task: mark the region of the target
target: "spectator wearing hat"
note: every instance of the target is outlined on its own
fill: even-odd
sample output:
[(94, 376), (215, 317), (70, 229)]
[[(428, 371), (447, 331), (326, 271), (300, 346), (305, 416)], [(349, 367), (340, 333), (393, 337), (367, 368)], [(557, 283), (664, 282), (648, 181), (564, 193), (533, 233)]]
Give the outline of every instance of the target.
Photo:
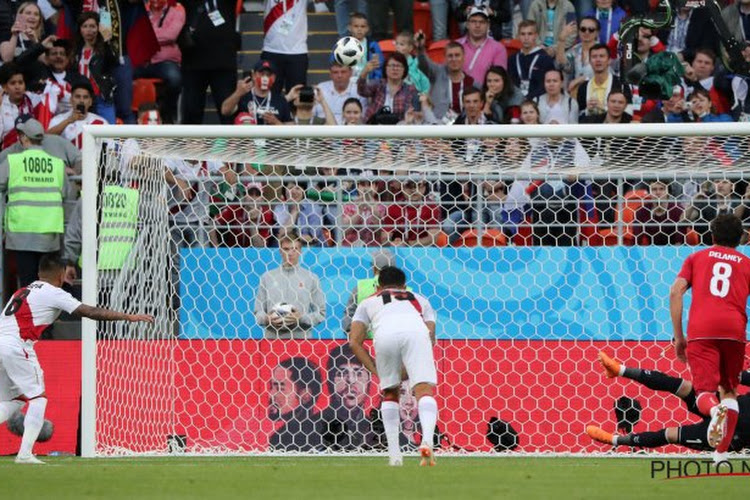
[(275, 125), (291, 121), (291, 116), (288, 103), (284, 96), (273, 91), (274, 84), (276, 77), (276, 71), (274, 65), (269, 61), (261, 59), (255, 64), (253, 72), (238, 81), (234, 92), (225, 99), (221, 106), (221, 114), (225, 117), (235, 118), (238, 113), (248, 113), (249, 123)]
[[(182, 44), (182, 76), (183, 80), (182, 101), (182, 124), (203, 124), (206, 91), (209, 86), (217, 110), (233, 92), (232, 88), (236, 81), (237, 69), (237, 54), (241, 45), (241, 36), (236, 30), (236, 2), (232, 0), (181, 0), (187, 14), (186, 23), (191, 32), (190, 43)], [(223, 124), (231, 124), (233, 120), (232, 113), (226, 114), (221, 113), (219, 118)]]
[(372, 277), (360, 279), (348, 298), (342, 323), (342, 329), (348, 333), (351, 327), (352, 318), (359, 303), (373, 294), (377, 291), (378, 281), (378, 276), (382, 268), (396, 265), (396, 260), (395, 256), (390, 250), (384, 249), (374, 251), (371, 255)]
[[(356, 80), (352, 80), (352, 68), (344, 66), (332, 59), (330, 63), (329, 71), (330, 79), (322, 82), (317, 86), (320, 90), (322, 98), (331, 110), (334, 116), (336, 123), (340, 125), (345, 123), (343, 116), (343, 111), (344, 104), (348, 99), (353, 98), (359, 99), (363, 108), (367, 101), (357, 94)], [(321, 118), (326, 118), (325, 113), (322, 103), (316, 104), (313, 111), (316, 117)]]
[(407, 109), (418, 101), (418, 93), (414, 86), (405, 82), (408, 72), (408, 64), (404, 55), (397, 52), (390, 55), (386, 61), (385, 68), (386, 78), (373, 82), (367, 82), (367, 74), (379, 66), (378, 62), (374, 58), (369, 61), (360, 75), (357, 84), (358, 94), (369, 99), (364, 122), (368, 123), (375, 115), (387, 108), (391, 114), (396, 115), (398, 121), (403, 120)]
[(100, 116), (90, 111), (93, 105), (94, 99), (94, 92), (91, 86), (88, 82), (80, 82), (72, 87), (71, 100), (72, 109), (65, 113), (56, 115), (50, 122), (48, 133), (60, 135), (71, 142), (80, 150), (83, 144), (83, 127), (86, 125), (97, 125), (108, 124), (107, 120)]
[(472, 77), (475, 82), (483, 82), (485, 74), (491, 66), (500, 66), (504, 68), (508, 68), (508, 59), (507, 52), (503, 44), (489, 37), (489, 14), (486, 9), (478, 7), (472, 7), (467, 17), (467, 34), (457, 40), (464, 48), (464, 72)]
[(264, 38), (261, 58), (273, 62), (276, 69), (276, 77), (273, 88), (274, 93), (288, 92), (298, 84), (306, 85), (309, 60), (307, 44), (308, 31), (307, 6), (307, 1), (283, 2), (272, 0), (264, 0)]
[[(479, 8), (483, 8), (487, 13), (489, 20), (489, 31), (491, 38), (498, 41), (506, 37), (503, 33), (503, 25), (512, 20), (511, 15), (513, 2), (506, 0), (463, 0), (458, 7), (455, 14), (456, 20), (460, 23), (466, 22), (474, 9)], [(434, 35), (435, 40), (439, 40), (438, 35)]]
[(508, 66), (508, 72), (515, 85), (519, 88), (526, 99), (532, 99), (544, 93), (544, 81), (547, 71), (555, 68), (554, 59), (548, 55), (544, 48), (538, 45), (538, 30), (536, 22), (528, 19), (519, 23), (518, 37), (521, 43), (521, 50), (511, 57)]
[[(14, 252), (18, 269), (19, 287), (23, 287), (38, 279), (37, 271), (40, 260), (44, 255), (60, 251), (61, 235), (64, 231), (64, 203), (73, 197), (73, 192), (69, 185), (63, 161), (43, 151), (44, 129), (40, 122), (34, 119), (29, 119), (17, 125), (18, 139), (24, 151), (9, 155), (0, 163), (0, 193), (9, 197), (5, 217), (5, 249)], [(45, 175), (24, 175), (23, 163), (30, 158), (39, 164), (45, 165)]]

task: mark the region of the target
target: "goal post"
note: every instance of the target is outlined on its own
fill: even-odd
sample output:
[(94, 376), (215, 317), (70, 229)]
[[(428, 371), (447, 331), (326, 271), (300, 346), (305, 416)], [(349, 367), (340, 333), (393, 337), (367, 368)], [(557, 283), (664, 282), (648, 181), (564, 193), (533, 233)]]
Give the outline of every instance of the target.
[[(631, 365), (687, 376), (668, 349), (670, 333), (666, 294), (683, 258), (706, 240), (707, 214), (732, 209), (750, 220), (749, 125), (745, 123), (483, 126), (87, 126), (83, 132), (83, 302), (155, 315), (155, 326), (111, 325), (82, 320), (82, 453), (83, 457), (163, 454), (358, 453), (383, 451), (376, 380), (364, 375), (345, 349), (347, 303), (373, 274), (373, 252), (387, 250), (388, 260), (405, 269), (411, 287), (428, 298), (438, 314), (438, 423), (443, 451), (488, 453), (508, 448), (527, 453), (592, 453), (608, 451), (582, 434), (588, 423), (616, 429), (612, 405), (623, 396), (639, 402), (638, 431), (686, 422), (688, 414), (677, 397), (655, 393), (631, 381), (604, 379), (595, 361), (601, 349)], [(278, 246), (286, 233), (305, 241), (291, 292), (275, 273), (286, 257)], [(291, 328), (272, 329), (266, 316), (281, 303), (304, 307), (305, 319)], [(513, 425), (518, 447), (491, 444), (486, 431), (493, 416)], [(412, 413), (404, 414), (403, 438), (407, 446), (420, 434)], [(403, 391), (405, 406), (412, 409), (407, 389)]]

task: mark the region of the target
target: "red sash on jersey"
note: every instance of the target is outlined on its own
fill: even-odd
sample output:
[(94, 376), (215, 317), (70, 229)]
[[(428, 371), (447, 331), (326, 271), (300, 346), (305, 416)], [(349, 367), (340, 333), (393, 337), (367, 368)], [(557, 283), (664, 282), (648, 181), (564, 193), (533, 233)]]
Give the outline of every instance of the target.
[(284, 15), (287, 11), (292, 10), (294, 6), (297, 2), (297, 0), (285, 0), (284, 3), (280, 2), (275, 5), (269, 12), (267, 16), (264, 18), (264, 22), (263, 26), (264, 30), (265, 35), (270, 29), (275, 22)]
[[(34, 115), (35, 110), (32, 102), (28, 95), (24, 94), (21, 99), (21, 102), (17, 105), (18, 111), (18, 116), (27, 115)], [(14, 144), (18, 141), (18, 135), (16, 129), (14, 128), (4, 135), (2, 141), (2, 149), (7, 148)]]
[(16, 291), (3, 312), (7, 316), (13, 315), (18, 323), (20, 339), (37, 341), (44, 331), (49, 325), (34, 325), (32, 312), (28, 303), (27, 297), (31, 291), (25, 287)]
[(391, 297), (396, 300), (405, 300), (410, 302), (420, 315), (424, 314), (423, 313), (422, 307), (418, 300), (415, 297), (412, 292), (405, 290), (395, 290), (386, 289), (379, 292), (375, 295), (382, 297), (385, 305), (391, 301)]

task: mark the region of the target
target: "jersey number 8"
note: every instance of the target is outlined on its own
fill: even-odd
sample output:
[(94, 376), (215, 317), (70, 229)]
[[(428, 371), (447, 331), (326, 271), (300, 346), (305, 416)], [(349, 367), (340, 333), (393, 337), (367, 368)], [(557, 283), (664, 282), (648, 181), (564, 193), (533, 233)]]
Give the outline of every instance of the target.
[(729, 279), (732, 274), (732, 266), (726, 263), (719, 262), (714, 264), (712, 271), (712, 276), (710, 282), (710, 290), (711, 294), (717, 297), (723, 298), (728, 295), (730, 287), (730, 283)]

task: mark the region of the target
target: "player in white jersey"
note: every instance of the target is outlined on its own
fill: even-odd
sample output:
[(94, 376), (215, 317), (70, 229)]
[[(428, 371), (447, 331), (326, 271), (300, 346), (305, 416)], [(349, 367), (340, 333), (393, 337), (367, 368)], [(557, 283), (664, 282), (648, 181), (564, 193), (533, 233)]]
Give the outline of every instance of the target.
[(153, 316), (128, 314), (83, 304), (61, 288), (64, 279), (66, 266), (58, 256), (46, 255), (40, 261), (38, 274), (40, 279), (15, 292), (0, 314), (0, 424), (7, 420), (15, 411), (20, 410), (27, 401), (28, 406), (24, 420), (24, 431), (16, 463), (27, 464), (43, 464), (31, 452), (44, 422), (44, 415), (47, 403), (43, 374), (33, 346), (45, 329), (55, 321), (62, 311), (78, 316), (103, 321), (153, 322)]
[[(379, 377), (383, 398), (381, 413), (387, 441), (390, 465), (402, 466), (402, 458), (399, 442), (400, 417), (399, 408), (400, 385), (406, 374), (417, 399), (419, 419), (422, 427), (422, 440), (420, 445), (421, 465), (436, 465), (432, 449), (437, 415), (437, 404), (432, 393), (438, 380), (432, 348), (435, 342), (435, 313), (427, 299), (406, 289), (406, 276), (401, 269), (389, 266), (379, 270), (377, 293), (360, 303), (352, 319), (350, 334), (350, 344), (353, 352), (366, 368)], [(363, 344), (368, 330), (372, 330), (375, 355), (374, 361)]]

